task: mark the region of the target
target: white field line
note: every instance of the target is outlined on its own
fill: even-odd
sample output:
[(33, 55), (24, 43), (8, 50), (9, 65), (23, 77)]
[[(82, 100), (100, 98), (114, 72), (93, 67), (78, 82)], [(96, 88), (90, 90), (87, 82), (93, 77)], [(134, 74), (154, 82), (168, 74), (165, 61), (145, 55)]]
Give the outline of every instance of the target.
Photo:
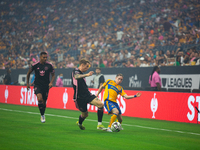
[[(165, 131), (178, 133), (187, 134), (197, 135), (200, 136), (200, 135), (199, 133), (187, 132), (175, 130), (166, 129), (158, 128), (149, 127), (137, 125), (123, 124), (123, 126), (130, 126), (135, 127), (148, 129), (152, 130), (156, 130)], [(7, 111), (15, 112), (24, 113), (32, 114), (36, 115), (40, 115), (40, 113), (30, 112), (26, 111), (14, 110), (10, 109), (0, 108), (0, 110)], [(65, 116), (50, 114), (45, 114), (46, 116), (50, 116), (64, 118), (73, 119), (77, 120), (78, 118), (73, 117)], [(87, 121), (96, 122), (96, 120), (88, 119), (87, 120)], [(108, 123), (109, 122), (103, 121), (104, 123)]]

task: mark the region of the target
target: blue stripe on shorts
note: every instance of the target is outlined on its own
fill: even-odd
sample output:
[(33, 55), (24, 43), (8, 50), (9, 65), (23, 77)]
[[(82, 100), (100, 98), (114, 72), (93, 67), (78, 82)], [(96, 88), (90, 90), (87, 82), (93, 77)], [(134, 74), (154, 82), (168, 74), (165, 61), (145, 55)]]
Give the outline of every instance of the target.
[(119, 107), (118, 103), (113, 102), (108, 100), (106, 100), (105, 99), (104, 104), (105, 107), (108, 112), (108, 113), (112, 113), (111, 112), (113, 108), (117, 108), (119, 112), (120, 115), (121, 113), (121, 111)]

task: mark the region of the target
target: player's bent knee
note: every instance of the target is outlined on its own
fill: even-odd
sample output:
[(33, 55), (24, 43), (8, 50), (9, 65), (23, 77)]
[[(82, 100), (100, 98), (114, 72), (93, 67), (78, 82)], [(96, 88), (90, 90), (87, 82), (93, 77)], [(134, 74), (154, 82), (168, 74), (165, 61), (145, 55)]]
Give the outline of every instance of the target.
[(38, 104), (44, 103), (43, 102), (43, 100), (38, 100)]
[(90, 104), (94, 105), (99, 108), (103, 108), (104, 106), (104, 104), (100, 101), (96, 101), (96, 103), (92, 103)]
[(103, 102), (102, 104), (101, 102), (98, 107), (98, 108), (102, 109), (104, 106)]
[(113, 113), (118, 115), (119, 113), (120, 112), (116, 109), (113, 109)]
[(43, 96), (37, 96), (38, 102), (40, 101), (43, 102), (44, 101), (42, 97)]
[(86, 118), (88, 117), (88, 114), (87, 114), (82, 117)]
[(82, 113), (82, 117), (86, 118), (87, 116), (88, 118), (88, 112), (84, 112), (86, 113)]

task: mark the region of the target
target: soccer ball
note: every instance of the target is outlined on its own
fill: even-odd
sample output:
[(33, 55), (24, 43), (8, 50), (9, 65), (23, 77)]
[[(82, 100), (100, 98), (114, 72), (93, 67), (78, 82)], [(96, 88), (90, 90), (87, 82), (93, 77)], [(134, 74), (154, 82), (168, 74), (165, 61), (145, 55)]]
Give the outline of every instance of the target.
[(114, 132), (119, 132), (121, 129), (121, 124), (118, 122), (113, 122), (111, 126), (111, 130)]

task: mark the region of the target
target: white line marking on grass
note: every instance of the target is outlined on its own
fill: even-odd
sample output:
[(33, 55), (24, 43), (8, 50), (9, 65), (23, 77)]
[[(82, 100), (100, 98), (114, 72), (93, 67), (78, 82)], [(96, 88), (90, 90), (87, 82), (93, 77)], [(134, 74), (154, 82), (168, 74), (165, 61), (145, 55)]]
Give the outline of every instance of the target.
[(165, 129), (159, 128), (148, 127), (136, 125), (122, 124), (128, 126), (132, 126), (136, 127), (149, 129), (156, 130), (167, 131), (171, 132), (175, 132), (185, 134), (191, 134), (196, 135), (200, 135), (199, 133), (187, 132), (180, 131), (176, 130)]
[[(200, 136), (200, 135), (199, 133), (187, 132), (186, 132), (175, 130), (166, 129), (158, 128), (149, 127), (137, 125), (123, 124), (123, 126), (131, 126), (135, 127), (148, 129), (155, 130), (165, 131), (172, 132), (180, 133), (185, 134), (189, 134), (196, 135)], [(10, 111), (24, 113), (39, 115), (40, 115), (40, 113), (30, 112), (26, 111), (14, 110), (2, 108), (0, 108), (0, 110), (6, 111)], [(44, 114), (47, 116), (59, 117), (64, 118), (75, 119), (77, 120), (78, 118), (73, 117), (65, 116), (50, 114)], [(96, 120), (88, 119), (86, 120), (89, 121), (96, 122)], [(104, 123), (108, 123), (109, 122), (103, 121)]]

